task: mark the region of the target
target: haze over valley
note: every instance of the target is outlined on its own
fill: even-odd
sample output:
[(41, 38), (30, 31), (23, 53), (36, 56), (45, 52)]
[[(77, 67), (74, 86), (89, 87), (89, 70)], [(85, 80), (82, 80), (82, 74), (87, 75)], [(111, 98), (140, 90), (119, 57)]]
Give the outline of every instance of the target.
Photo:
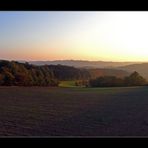
[(148, 12), (144, 11), (123, 11), (34, 11), (2, 11), (0, 14), (0, 136), (5, 137), (53, 137), (75, 136), (82, 137), (121, 136), (148, 136), (148, 41)]
[(77, 68), (95, 69), (97, 68), (99, 69), (101, 68), (106, 69), (123, 70), (129, 73), (136, 71), (142, 75), (142, 76), (148, 80), (148, 62), (119, 62), (103, 61), (94, 61), (78, 60), (56, 60), (52, 61), (18, 61), (23, 63), (27, 62), (34, 65), (56, 65), (61, 64), (59, 65), (73, 66)]

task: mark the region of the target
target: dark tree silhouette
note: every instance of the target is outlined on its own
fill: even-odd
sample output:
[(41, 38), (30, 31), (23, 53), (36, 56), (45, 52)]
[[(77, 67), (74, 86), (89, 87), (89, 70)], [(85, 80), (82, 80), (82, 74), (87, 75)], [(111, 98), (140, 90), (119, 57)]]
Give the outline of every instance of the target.
[(116, 76), (107, 76), (99, 77), (95, 79), (90, 79), (89, 84), (89, 86), (94, 87), (107, 87), (122, 86), (143, 86), (147, 84), (147, 81), (135, 71), (136, 72), (133, 72), (130, 76), (123, 78), (125, 79), (114, 77)]
[(9, 85), (28, 86), (58, 86), (60, 80), (75, 80), (88, 79), (89, 77), (90, 76), (88, 71), (84, 69), (78, 69), (73, 67), (60, 65), (51, 65), (37, 66), (26, 63), (21, 63), (14, 61), (10, 61), (12, 62), (2, 60), (1, 62), (0, 60), (0, 85)]
[[(9, 61), (1, 60), (0, 63), (0, 85), (6, 85), (31, 86), (58, 86), (60, 80), (73, 80), (75, 81), (77, 86), (83, 86), (100, 87), (105, 86), (103, 87), (118, 86), (137, 86), (144, 85), (147, 83), (145, 79), (136, 72), (132, 73), (131, 75), (124, 78), (117, 77), (115, 76), (102, 76), (95, 79), (90, 79), (95, 76), (100, 75), (104, 71), (100, 71), (97, 69), (93, 70), (89, 69), (81, 69), (69, 66), (59, 65), (49, 65), (37, 66), (26, 63), (21, 63), (14, 61)], [(105, 71), (110, 74), (114, 74), (115, 71), (107, 70)], [(120, 71), (119, 71), (117, 76), (122, 72)]]
[(124, 78), (126, 79), (123, 81), (125, 81), (125, 85), (132, 86), (137, 86), (146, 85), (147, 82), (146, 81), (143, 77), (139, 75), (139, 73), (135, 71), (136, 72), (134, 72), (129, 76)]

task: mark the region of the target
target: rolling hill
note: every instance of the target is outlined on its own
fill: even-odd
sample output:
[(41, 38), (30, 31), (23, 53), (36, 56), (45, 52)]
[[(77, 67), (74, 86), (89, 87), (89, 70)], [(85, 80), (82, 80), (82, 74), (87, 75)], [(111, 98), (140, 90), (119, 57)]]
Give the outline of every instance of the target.
[(12, 61), (0, 60), (0, 85), (9, 85), (32, 86), (57, 86), (59, 81), (66, 80), (88, 80), (94, 78), (96, 78), (102, 76), (110, 76), (123, 77), (129, 75), (129, 73), (123, 70), (117, 69), (93, 68), (89, 69), (81, 68), (77, 68), (72, 66), (58, 65), (41, 65), (43, 66), (32, 65), (28, 63), (21, 63), (14, 61)]
[(129, 75), (130, 73), (124, 70), (116, 69), (109, 69), (101, 68), (103, 69), (99, 68), (93, 68), (95, 69), (91, 68), (93, 69), (87, 69), (89, 72), (91, 78), (96, 78), (102, 76), (115, 76), (121, 78), (122, 78)]
[[(103, 61), (94, 61), (78, 60), (57, 60), (53, 61), (29, 61), (30, 64), (37, 65), (56, 65), (61, 64), (59, 65), (73, 66), (79, 68), (83, 68), (81, 67), (86, 68), (112, 68), (116, 67), (130, 65), (130, 64), (134, 64), (137, 62), (119, 62)], [(18, 61), (21, 62), (26, 62), (24, 61)]]
[(125, 66), (118, 67), (118, 69), (119, 69), (127, 71), (131, 73), (131, 72), (136, 71), (141, 75), (148, 80), (148, 63), (142, 63), (140, 64), (133, 64)]

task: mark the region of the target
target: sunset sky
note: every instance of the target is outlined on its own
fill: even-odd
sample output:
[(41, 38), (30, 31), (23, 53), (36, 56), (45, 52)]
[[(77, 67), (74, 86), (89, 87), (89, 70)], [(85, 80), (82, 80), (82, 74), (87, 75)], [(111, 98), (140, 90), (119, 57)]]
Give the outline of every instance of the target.
[(137, 12), (119, 11), (112, 12), (106, 11), (64, 11), (31, 11), (33, 12), (21, 11), (13, 11), (6, 12), (8, 11), (0, 11), (0, 59), (15, 60), (62, 60), (66, 59), (81, 60), (89, 60), (96, 61), (100, 60), (107, 61), (148, 61), (148, 12)]

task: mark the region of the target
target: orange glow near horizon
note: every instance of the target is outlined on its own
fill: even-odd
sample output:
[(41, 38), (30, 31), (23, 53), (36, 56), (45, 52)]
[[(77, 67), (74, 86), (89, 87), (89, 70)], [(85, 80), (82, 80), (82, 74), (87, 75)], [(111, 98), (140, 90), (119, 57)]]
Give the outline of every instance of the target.
[(46, 12), (42, 13), (38, 12), (10, 12), (6, 12), (0, 13), (0, 21), (2, 22), (0, 26), (1, 35), (0, 38), (0, 59), (21, 60), (78, 60), (101, 61), (131, 61), (148, 62), (148, 22), (147, 18), (148, 16), (148, 12), (96, 12), (70, 12)]

